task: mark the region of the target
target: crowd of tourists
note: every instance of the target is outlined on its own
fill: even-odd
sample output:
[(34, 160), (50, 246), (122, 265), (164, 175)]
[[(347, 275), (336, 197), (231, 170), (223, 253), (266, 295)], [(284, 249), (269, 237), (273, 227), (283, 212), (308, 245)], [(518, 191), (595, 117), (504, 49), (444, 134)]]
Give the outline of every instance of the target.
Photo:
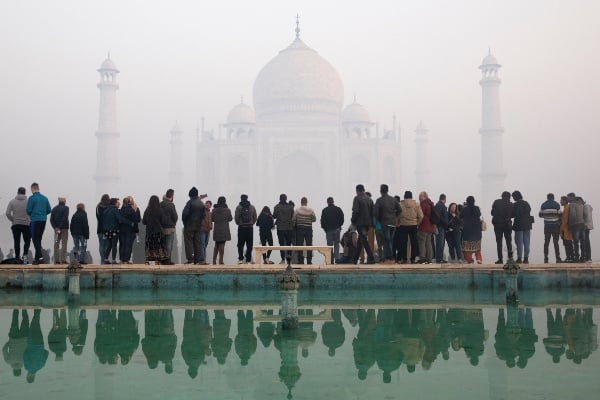
[[(346, 215), (330, 196), (320, 216), (320, 226), (324, 230), (327, 245), (332, 246), (333, 263), (399, 264), (462, 263), (482, 263), (481, 240), (487, 224), (473, 196), (468, 196), (464, 202), (447, 203), (446, 195), (441, 193), (435, 205), (426, 192), (420, 192), (416, 201), (411, 191), (405, 191), (403, 198), (391, 196), (387, 184), (380, 185), (380, 196), (376, 199), (359, 183), (353, 202), (349, 227), (342, 233)], [(230, 225), (232, 221), (237, 225), (237, 258), (239, 264), (251, 263), (255, 226), (258, 226), (260, 244), (274, 246), (274, 230), (280, 246), (313, 246), (313, 225), (318, 220), (315, 211), (308, 206), (308, 199), (303, 196), (298, 207), (282, 193), (272, 211), (265, 205), (259, 214), (245, 193), (240, 196), (240, 202), (232, 212), (224, 196), (219, 196), (215, 205), (193, 186), (188, 193), (189, 199), (181, 212), (186, 264), (206, 265), (210, 263), (208, 255), (211, 231), (213, 241), (212, 264), (224, 264), (225, 244), (232, 239)], [(104, 194), (95, 208), (100, 259), (103, 264), (132, 263), (133, 241), (144, 241), (146, 263), (171, 265), (173, 249), (179, 215), (173, 202), (174, 190), (169, 188), (162, 197), (151, 195), (143, 214), (132, 196), (121, 199)], [(56, 205), (52, 208), (47, 197), (41, 194), (37, 183), (32, 183), (29, 198), (24, 187), (18, 188), (16, 197), (9, 202), (5, 215), (12, 223), (14, 248), (5, 263), (23, 263), (42, 264), (46, 262), (41, 244), (48, 216), (54, 235), (54, 264), (67, 264), (67, 248), (69, 233), (73, 239), (76, 262), (86, 264), (87, 241), (90, 237), (88, 215), (84, 203), (76, 204), (76, 211), (69, 220), (69, 208), (64, 197), (59, 197)], [(552, 240), (556, 262), (591, 262), (590, 232), (593, 228), (592, 207), (573, 192), (561, 197), (559, 204), (550, 192), (538, 213), (544, 224), (544, 262), (549, 263), (549, 245)], [(498, 258), (496, 264), (504, 264), (504, 245), (508, 261), (529, 264), (531, 230), (534, 223), (531, 206), (516, 189), (511, 193), (506, 191), (492, 204), (491, 219), (496, 241)], [(312, 251), (289, 251), (281, 250), (279, 263), (312, 264)], [(272, 264), (270, 249), (263, 256), (263, 263)], [(33, 257), (27, 257), (31, 241), (35, 250)], [(140, 223), (145, 226), (145, 238), (140, 238)], [(564, 246), (565, 258), (561, 258), (559, 238)], [(513, 249), (513, 231), (517, 256), (515, 261)], [(445, 258), (446, 244), (449, 257)]]

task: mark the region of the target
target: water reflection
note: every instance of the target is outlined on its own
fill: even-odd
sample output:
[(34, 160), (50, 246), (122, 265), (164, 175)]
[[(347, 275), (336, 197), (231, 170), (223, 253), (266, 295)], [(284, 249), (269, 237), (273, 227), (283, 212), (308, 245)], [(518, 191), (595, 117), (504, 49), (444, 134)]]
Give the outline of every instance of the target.
[[(35, 309), (30, 322), (31, 309), (0, 310), (0, 318), (11, 319), (7, 341), (3, 348), (3, 357), (13, 376), (20, 377), (24, 368), (27, 372), (26, 382), (33, 382), (42, 369), (49, 369), (47, 362), (50, 350), (54, 355), (53, 363), (78, 363), (84, 353), (88, 334), (93, 336), (93, 354), (99, 364), (116, 367), (160, 369), (166, 374), (185, 373), (194, 380), (203, 370), (214, 370), (224, 365), (254, 374), (262, 368), (273, 368), (290, 396), (305, 376), (316, 373), (305, 366), (313, 356), (326, 366), (329, 358), (338, 358), (349, 361), (354, 381), (362, 382), (373, 376), (380, 385), (394, 382), (398, 373), (412, 374), (419, 370), (428, 371), (443, 362), (462, 363), (470, 367), (481, 366), (484, 355), (501, 361), (505, 368), (527, 368), (535, 360), (556, 364), (565, 359), (580, 365), (598, 349), (598, 336), (593, 307), (535, 309), (515, 305), (486, 309), (469, 307), (403, 308), (384, 307), (377, 309), (367, 305), (362, 308), (298, 308), (299, 328), (289, 331), (282, 329), (279, 309), (261, 305), (240, 309), (223, 308), (149, 309), (144, 310), (112, 309), (84, 310), (77, 304), (70, 304), (68, 308)], [(88, 317), (90, 313), (96, 320), (94, 332), (88, 332)], [(494, 337), (488, 346), (489, 330), (495, 329)], [(536, 327), (542, 330), (543, 339), (539, 340)], [(229, 357), (233, 346), (236, 357)], [(313, 347), (323, 351), (314, 354)], [(178, 343), (178, 332), (183, 340)]]

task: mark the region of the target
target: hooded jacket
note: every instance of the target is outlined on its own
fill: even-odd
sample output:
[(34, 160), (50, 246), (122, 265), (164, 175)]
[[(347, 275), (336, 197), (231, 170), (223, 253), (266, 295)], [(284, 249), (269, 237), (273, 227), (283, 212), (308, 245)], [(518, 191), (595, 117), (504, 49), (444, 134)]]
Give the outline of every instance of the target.
[(189, 230), (199, 230), (204, 216), (205, 210), (205, 206), (201, 199), (197, 196), (190, 198), (186, 204), (182, 212), (182, 220), (184, 225), (184, 229)]
[(26, 211), (27, 205), (27, 196), (24, 194), (18, 194), (15, 198), (10, 201), (7, 207), (6, 211), (6, 215), (8, 219), (12, 222), (12, 225), (25, 225), (29, 226), (30, 222), (30, 218)]
[(71, 219), (70, 228), (70, 232), (72, 236), (83, 236), (86, 240), (89, 239), (89, 226), (88, 221), (87, 214), (83, 209), (78, 209), (74, 214)]
[(399, 226), (418, 226), (421, 222), (423, 218), (423, 212), (419, 204), (416, 200), (410, 199), (405, 199), (400, 202), (400, 206), (402, 211), (398, 219)]
[(292, 221), (294, 213), (294, 209), (292, 205), (287, 202), (279, 202), (274, 208), (273, 216), (276, 221), (277, 230), (286, 231), (292, 230)]
[[(245, 201), (241, 201), (237, 207), (236, 207), (234, 220), (237, 225), (243, 227), (252, 227), (256, 223), (257, 219), (257, 215), (255, 207), (247, 200)], [(241, 213), (243, 208), (248, 207), (250, 212), (250, 222), (244, 223), (241, 220)]]

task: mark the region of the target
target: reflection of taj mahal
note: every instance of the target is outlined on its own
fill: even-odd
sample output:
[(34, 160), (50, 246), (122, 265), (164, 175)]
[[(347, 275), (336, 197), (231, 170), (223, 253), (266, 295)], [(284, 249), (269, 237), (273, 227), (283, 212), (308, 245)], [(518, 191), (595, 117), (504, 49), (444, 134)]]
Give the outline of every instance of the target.
[(223, 129), (216, 133), (202, 129), (197, 145), (197, 182), (212, 192), (231, 196), (235, 200), (240, 193), (248, 192), (255, 197), (276, 200), (279, 193), (284, 192), (295, 200), (304, 195), (326, 195), (353, 191), (351, 187), (340, 187), (339, 182), (360, 182), (376, 191), (382, 181), (398, 188), (400, 177), (401, 158), (399, 135), (394, 128), (379, 136), (366, 109), (355, 101), (342, 110), (344, 99), (343, 83), (333, 66), (300, 39), (298, 26), (295, 40), (262, 68), (255, 81), (253, 91), (254, 109), (243, 101), (231, 110)]

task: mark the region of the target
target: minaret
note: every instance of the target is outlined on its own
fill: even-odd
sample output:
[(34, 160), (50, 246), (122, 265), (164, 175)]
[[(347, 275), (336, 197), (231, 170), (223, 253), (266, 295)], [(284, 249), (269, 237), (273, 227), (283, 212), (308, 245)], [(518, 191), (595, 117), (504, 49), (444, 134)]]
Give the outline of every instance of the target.
[(183, 149), (182, 132), (177, 122), (176, 122), (170, 132), (171, 136), (170, 145), (170, 158), (169, 181), (169, 186), (179, 194), (183, 193)]
[(115, 196), (119, 194), (119, 168), (118, 139), (120, 135), (117, 129), (116, 98), (116, 92), (119, 87), (116, 78), (119, 71), (111, 59), (109, 54), (107, 59), (102, 63), (101, 67), (97, 70), (100, 74), (100, 81), (97, 85), (100, 91), (99, 123), (96, 135), (98, 139), (97, 146), (97, 156), (96, 173), (94, 177), (96, 184), (96, 192), (97, 198), (106, 193)]
[(482, 126), (479, 132), (481, 135), (481, 171), (480, 175), (482, 182), (482, 199), (479, 205), (486, 208), (491, 206), (492, 200), (499, 197), (504, 189), (504, 180), (506, 176), (503, 164), (503, 146), (502, 137), (504, 130), (501, 123), (499, 88), (501, 81), (498, 75), (498, 70), (501, 66), (490, 51), (483, 60), (479, 68), (482, 72), (482, 79), (479, 81), (482, 88)]
[(429, 132), (421, 120), (418, 125), (415, 131), (416, 135), (415, 141), (416, 143), (416, 185), (415, 189), (419, 192), (428, 190), (429, 170), (428, 150), (427, 146), (428, 140), (427, 133)]

